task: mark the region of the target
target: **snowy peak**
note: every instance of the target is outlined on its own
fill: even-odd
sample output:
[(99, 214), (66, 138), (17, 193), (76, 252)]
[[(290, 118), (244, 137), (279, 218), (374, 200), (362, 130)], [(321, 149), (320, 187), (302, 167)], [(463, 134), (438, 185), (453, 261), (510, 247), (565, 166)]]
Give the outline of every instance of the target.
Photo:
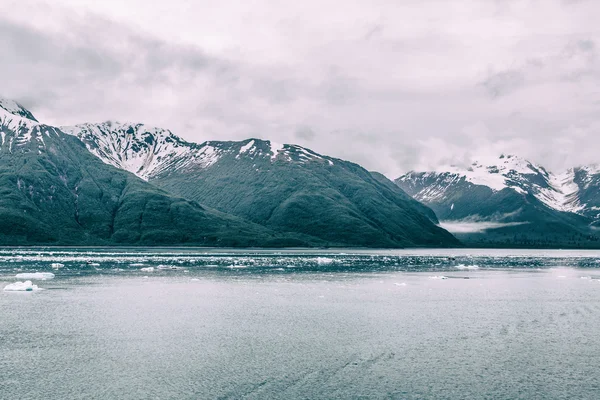
[(545, 169), (522, 158), (517, 157), (513, 155), (501, 155), (496, 159), (485, 162), (476, 161), (466, 168), (462, 168), (454, 166), (439, 169), (436, 173), (447, 173), (462, 177), (468, 182), (477, 185), (481, 185), (489, 187), (494, 190), (498, 191), (508, 187), (519, 187), (524, 181), (522, 176), (535, 176), (545, 180), (548, 174)]
[(152, 127), (142, 124), (123, 123), (109, 121), (98, 124), (83, 124), (61, 128), (64, 132), (79, 137), (91, 152), (106, 163), (133, 173), (146, 180), (167, 175), (176, 171), (184, 172), (189, 170), (209, 168), (224, 158), (232, 158), (239, 161), (251, 160), (255, 168), (258, 161), (271, 163), (281, 161), (293, 162), (301, 164), (312, 161), (326, 162), (333, 166), (333, 160), (299, 146), (280, 144), (272, 141), (253, 138), (242, 141), (210, 141), (199, 144), (187, 142), (165, 129)]
[(107, 163), (131, 172), (146, 180), (165, 169), (171, 167), (180, 167), (186, 164), (186, 159), (191, 158), (199, 151), (198, 146), (184, 141), (165, 129), (153, 127), (142, 124), (123, 123), (109, 121), (97, 124), (84, 124), (61, 127), (64, 132), (78, 137), (92, 153)]
[(25, 118), (35, 122), (38, 122), (31, 112), (15, 101), (10, 99), (0, 98), (0, 108), (6, 112), (15, 116)]
[(17, 152), (29, 152), (33, 151), (39, 154), (45, 151), (46, 147), (44, 138), (57, 133), (55, 128), (41, 124), (36, 120), (30, 112), (12, 100), (0, 99), (0, 152), (6, 152), (10, 153)]
[(600, 178), (600, 168), (595, 165), (570, 169), (558, 174), (547, 171), (544, 167), (513, 155), (503, 155), (487, 163), (475, 162), (467, 168), (461, 168), (454, 166), (446, 168), (440, 168), (432, 172), (411, 172), (397, 179), (397, 183), (417, 199), (426, 203), (441, 201), (451, 194), (455, 194), (458, 188), (467, 189), (469, 185), (484, 186), (495, 192), (505, 189), (511, 189), (525, 196), (532, 196), (554, 210), (584, 214), (588, 206), (582, 199), (582, 190)]
[(265, 140), (253, 138), (238, 142), (220, 142), (212, 141), (206, 143), (215, 146), (228, 152), (235, 155), (235, 159), (240, 160), (246, 158), (254, 161), (261, 160), (266, 160), (272, 162), (279, 161), (300, 164), (311, 162), (325, 162), (330, 165), (333, 165), (333, 159), (329, 157), (321, 155), (311, 150), (298, 145), (278, 143), (270, 140)]

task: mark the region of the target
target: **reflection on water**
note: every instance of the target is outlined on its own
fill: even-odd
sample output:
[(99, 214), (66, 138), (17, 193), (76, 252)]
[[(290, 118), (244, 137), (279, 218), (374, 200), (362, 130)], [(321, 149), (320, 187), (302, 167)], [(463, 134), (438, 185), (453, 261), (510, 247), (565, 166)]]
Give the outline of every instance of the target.
[(268, 398), (596, 398), (599, 388), (596, 377), (600, 362), (600, 287), (599, 252), (419, 251), (337, 252), (184, 250), (111, 251), (98, 249), (62, 250), (0, 250), (0, 288), (16, 281), (16, 273), (53, 272), (55, 279), (33, 281), (46, 290), (34, 292), (0, 292), (0, 398), (66, 399), (111, 398), (127, 399)]

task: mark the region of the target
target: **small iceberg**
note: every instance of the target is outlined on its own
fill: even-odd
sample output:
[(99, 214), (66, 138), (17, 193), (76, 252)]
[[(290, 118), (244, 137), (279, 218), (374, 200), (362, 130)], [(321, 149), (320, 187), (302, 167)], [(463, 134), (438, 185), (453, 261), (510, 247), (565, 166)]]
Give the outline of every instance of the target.
[(479, 269), (479, 266), (477, 265), (468, 265), (460, 264), (454, 267), (461, 270), (474, 270)]
[(15, 276), (17, 279), (38, 280), (46, 280), (53, 279), (55, 278), (55, 274), (47, 272), (36, 272), (32, 273), (20, 273)]
[(404, 282), (400, 283), (396, 282), (393, 284), (396, 286), (406, 286), (408, 285)]
[(141, 268), (140, 271), (147, 272), (153, 272), (155, 270), (154, 267), (143, 267), (145, 268)]
[(59, 269), (65, 266), (63, 265), (65, 264), (59, 263), (52, 263), (50, 264), (51, 268), (55, 269)]
[(444, 280), (449, 278), (445, 276), (444, 276), (430, 276), (429, 279), (440, 280)]
[(330, 264), (334, 262), (334, 259), (325, 257), (318, 257), (316, 260), (318, 265), (326, 265)]
[(170, 265), (160, 265), (156, 267), (158, 268), (156, 269), (161, 270), (183, 270), (186, 268)]
[(36, 285), (31, 282), (33, 281), (27, 280), (29, 281), (21, 282), (17, 282), (10, 284), (9, 284), (4, 287), (4, 291), (34, 291), (43, 290)]

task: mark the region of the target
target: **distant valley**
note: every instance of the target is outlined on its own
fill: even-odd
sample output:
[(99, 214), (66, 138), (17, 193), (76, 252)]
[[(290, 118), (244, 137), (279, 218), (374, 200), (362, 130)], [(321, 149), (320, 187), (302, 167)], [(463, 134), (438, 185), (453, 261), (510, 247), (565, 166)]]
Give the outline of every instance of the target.
[(467, 168), (450, 167), (428, 172), (410, 172), (395, 180), (396, 184), (416, 199), (432, 208), (444, 226), (469, 246), (492, 247), (538, 247), (600, 248), (600, 238), (597, 233), (597, 226), (600, 219), (600, 168), (593, 165), (573, 168), (559, 174), (555, 174), (536, 164), (513, 155), (503, 155), (486, 163), (476, 162)]

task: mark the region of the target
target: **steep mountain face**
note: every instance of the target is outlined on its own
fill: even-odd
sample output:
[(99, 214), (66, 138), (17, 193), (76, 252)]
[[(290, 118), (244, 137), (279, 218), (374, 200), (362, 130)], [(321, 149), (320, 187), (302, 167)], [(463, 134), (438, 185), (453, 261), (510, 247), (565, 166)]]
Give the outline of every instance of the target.
[(376, 177), (356, 164), (318, 154), (303, 147), (255, 139), (238, 142), (211, 141), (200, 144), (187, 143), (167, 131), (136, 125), (105, 123), (96, 125), (80, 125), (64, 129), (70, 133), (81, 138), (90, 150), (105, 162), (128, 170), (169, 192), (244, 218), (280, 232), (289, 232), (316, 237), (331, 246), (397, 247), (414, 246), (452, 246), (460, 244), (452, 235), (434, 224), (435, 216), (431, 210), (412, 199), (384, 177)]
[(212, 153), (213, 149), (208, 146), (203, 146), (183, 141), (168, 130), (151, 127), (141, 124), (133, 124), (108, 121), (100, 124), (85, 124), (74, 126), (64, 126), (60, 128), (65, 132), (77, 136), (91, 152), (106, 163), (133, 173), (145, 180), (167, 173), (173, 170), (180, 170), (188, 166), (209, 165), (216, 160), (216, 155)]
[(8, 100), (0, 100), (0, 245), (68, 244), (79, 245), (108, 244), (149, 245), (187, 244), (221, 246), (286, 245), (307, 245), (306, 241), (281, 235), (263, 227), (171, 195), (131, 174), (102, 162), (88, 151), (81, 141), (57, 128), (39, 123), (31, 113), (16, 103)]
[(576, 168), (557, 175), (540, 166), (517, 157), (504, 155), (489, 163), (475, 163), (467, 169), (453, 167), (434, 172), (411, 172), (397, 179), (395, 183), (416, 199), (431, 207), (445, 226), (469, 244), (519, 246), (542, 246), (599, 247), (600, 243), (590, 226), (597, 213), (594, 209), (598, 191), (593, 185), (595, 177), (591, 168)]

